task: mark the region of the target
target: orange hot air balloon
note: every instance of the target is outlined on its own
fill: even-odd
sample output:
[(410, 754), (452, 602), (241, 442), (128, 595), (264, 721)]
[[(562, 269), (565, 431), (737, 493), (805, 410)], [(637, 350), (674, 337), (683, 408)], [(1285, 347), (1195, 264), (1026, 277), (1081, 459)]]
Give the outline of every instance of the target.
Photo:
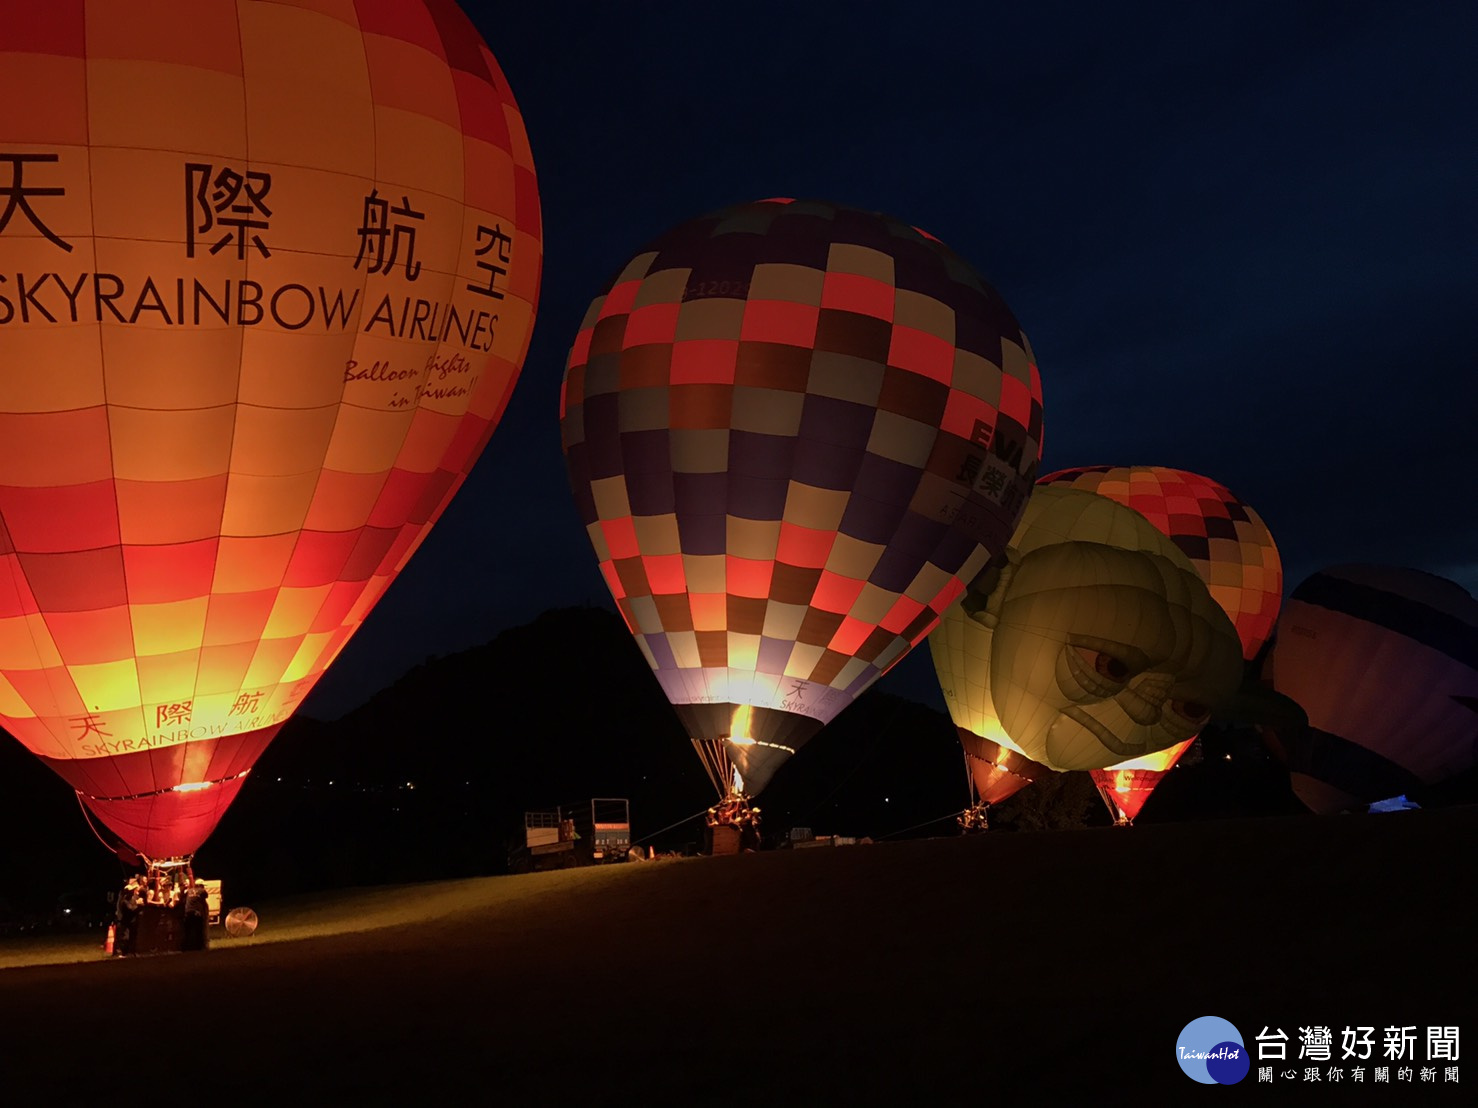
[[(1251, 661), (1270, 637), (1283, 596), (1281, 562), (1272, 535), (1257, 513), (1219, 483), (1195, 474), (1166, 467), (1140, 466), (1118, 467), (1099, 466), (1064, 470), (1042, 477), (1038, 484), (1066, 485), (1103, 495), (1138, 511), (1186, 554), (1213, 596), (1234, 623), (1246, 661)], [(1194, 741), (1194, 737), (1162, 751), (1090, 773), (1118, 824), (1132, 823), (1155, 788)]]
[(156, 0), (146, 3), (0, 1), (0, 724), (52, 767), (125, 842), (151, 860), (191, 854), (211, 832), (260, 752), (360, 624), (461, 484), (503, 411), (526, 351), (540, 283), (541, 231), (535, 176), (521, 117), (496, 61), (453, 0)]

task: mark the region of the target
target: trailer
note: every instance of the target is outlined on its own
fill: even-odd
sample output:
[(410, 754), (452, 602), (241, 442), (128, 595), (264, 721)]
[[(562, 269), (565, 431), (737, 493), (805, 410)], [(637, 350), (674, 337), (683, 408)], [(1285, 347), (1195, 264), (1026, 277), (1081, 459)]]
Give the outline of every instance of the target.
[(627, 861), (632, 846), (629, 807), (629, 801), (625, 798), (596, 798), (591, 801), (590, 825), (593, 850), (592, 855), (593, 861), (597, 863)]
[(566, 819), (560, 809), (541, 811), (526, 811), (524, 815), (524, 831), (523, 842), (510, 851), (509, 867), (512, 872), (527, 872), (568, 867), (579, 864), (575, 854), (578, 837), (575, 831), (573, 820)]
[(588, 804), (550, 810), (525, 812), (523, 838), (509, 849), (508, 865), (511, 872), (519, 873), (627, 860), (632, 845), (628, 800), (624, 798), (594, 798)]

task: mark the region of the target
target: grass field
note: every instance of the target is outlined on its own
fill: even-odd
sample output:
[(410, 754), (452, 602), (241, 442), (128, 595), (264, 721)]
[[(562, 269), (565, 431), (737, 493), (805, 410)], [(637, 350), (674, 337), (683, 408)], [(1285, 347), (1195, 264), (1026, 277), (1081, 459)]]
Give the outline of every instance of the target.
[(125, 1074), (201, 1074), (212, 1090), (196, 1104), (418, 1104), (470, 1092), (493, 1104), (1077, 1104), (1468, 1103), (1457, 1084), (1368, 1085), (1259, 1084), (1256, 1071), (1228, 1090), (1189, 1082), (1173, 1060), (1176, 1035), (1191, 1018), (1214, 1014), (1233, 1021), (1248, 1043), (1266, 1025), (1295, 1034), (1300, 1025), (1400, 1025), (1458, 1025), (1475, 1035), (1474, 809), (1453, 809), (1353, 817), (1255, 820), (1034, 834), (1007, 834), (672, 861), (335, 893), (258, 906), (262, 927), (250, 941), (217, 939), (209, 953), (104, 961), (95, 940), (0, 945), (0, 1104), (87, 1104), (119, 1097)]

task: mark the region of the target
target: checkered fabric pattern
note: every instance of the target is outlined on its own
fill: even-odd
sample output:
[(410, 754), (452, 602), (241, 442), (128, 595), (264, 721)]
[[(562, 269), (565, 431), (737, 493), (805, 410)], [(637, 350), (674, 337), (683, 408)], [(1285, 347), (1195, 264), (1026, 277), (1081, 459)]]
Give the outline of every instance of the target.
[[(1282, 599), (1282, 565), (1273, 537), (1259, 515), (1218, 482), (1196, 474), (1166, 467), (1142, 466), (1115, 467), (1103, 466), (1064, 470), (1042, 477), (1039, 483), (1066, 485), (1103, 495), (1138, 511), (1185, 553), (1237, 630), (1245, 660), (1253, 659), (1272, 633)], [(1191, 746), (1194, 739), (1093, 774), (1095, 782), (1116, 816), (1132, 822), (1163, 776)]]
[[(154, 854), (188, 853), (210, 831), (238, 777), (346, 643), (460, 486), (503, 412), (527, 348), (541, 272), (541, 226), (533, 164), (520, 114), (496, 62), (454, 0), (172, 0), (140, 6), (95, 2), (40, 5), (3, 2), (0, 19), (0, 212), (21, 171), (32, 193), (0, 226), (0, 619), (0, 723), (98, 805), (208, 780), (224, 787), (188, 796), (146, 801), (155, 816), (98, 810)], [(194, 251), (190, 236), (215, 219), (215, 233)], [(255, 237), (227, 243), (231, 220)]]
[(571, 350), (561, 401), (563, 439), (576, 501), (611, 592), (673, 704), (746, 704), (828, 720), (928, 633), (963, 585), (1009, 538), (1034, 480), (1042, 433), (1041, 385), (1027, 338), (1000, 297), (939, 241), (891, 218), (815, 201), (768, 200), (735, 207), (682, 225), (634, 257), (591, 305)]
[(1253, 659), (1271, 634), (1282, 599), (1283, 567), (1272, 534), (1257, 513), (1222, 485), (1206, 477), (1176, 469), (1154, 466), (1099, 466), (1062, 470), (1040, 478), (1040, 484), (1063, 484), (1104, 495), (1139, 512), (1178, 545), (1205, 581), (1212, 595), (1235, 624), (1246, 660)]

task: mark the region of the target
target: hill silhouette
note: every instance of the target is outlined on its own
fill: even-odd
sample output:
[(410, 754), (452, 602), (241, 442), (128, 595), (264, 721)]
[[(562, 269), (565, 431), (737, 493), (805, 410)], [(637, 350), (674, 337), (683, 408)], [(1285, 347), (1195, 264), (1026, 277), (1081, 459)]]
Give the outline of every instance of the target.
[[(523, 811), (584, 805), (593, 797), (630, 798), (634, 837), (668, 850), (694, 846), (702, 839), (700, 814), (716, 797), (688, 739), (621, 618), (608, 609), (590, 606), (553, 610), (474, 649), (426, 660), (357, 709), (334, 721), (292, 718), (260, 760), (242, 793), (197, 857), (197, 870), (232, 881), (246, 895), (503, 872), (508, 844), (521, 835)], [(798, 823), (825, 833), (879, 836), (939, 821), (966, 803), (965, 777), (953, 727), (943, 714), (909, 700), (870, 689), (792, 759), (762, 797), (768, 831), (781, 832)], [(68, 788), (16, 743), (0, 744), (0, 877), (20, 899), (47, 903), (66, 888), (119, 881), (123, 870), (97, 843)]]
[[(481, 647), (425, 661), (358, 709), (333, 722), (304, 719), (291, 722), (260, 761), (252, 781), (202, 852), (202, 863), (259, 876), (273, 891), (502, 872), (508, 844), (520, 837), (525, 810), (577, 807), (598, 796), (630, 799), (634, 838), (668, 849), (692, 848), (702, 839), (700, 814), (716, 798), (692, 746), (621, 619), (605, 608), (581, 607), (551, 611)], [(967, 800), (960, 754), (952, 726), (941, 713), (875, 690), (864, 695), (792, 759), (762, 798), (768, 829), (783, 831), (796, 823), (850, 835), (886, 834), (953, 813)]]
[[(293, 718), (263, 756), (238, 800), (197, 857), (197, 871), (227, 880), (242, 900), (333, 887), (503, 873), (509, 846), (520, 838), (524, 811), (585, 806), (593, 796), (629, 798), (635, 839), (669, 850), (693, 849), (701, 840), (701, 813), (716, 797), (686, 736), (620, 617), (605, 607), (553, 609), (479, 647), (426, 661), (337, 721)], [(767, 835), (781, 836), (794, 825), (834, 834), (880, 838), (951, 833), (953, 816), (968, 800), (964, 765), (952, 723), (941, 712), (875, 688), (865, 693), (786, 764), (760, 799)], [(71, 889), (113, 887), (125, 870), (94, 838), (70, 790), (17, 743), (0, 742), (0, 902), (44, 907)], [(1200, 761), (1191, 758), (1169, 775), (1139, 817), (1140, 824), (1303, 811), (1252, 730), (1209, 728), (1202, 736)], [(993, 812), (995, 829), (1055, 825), (1024, 809), (1072, 800), (1071, 824), (1107, 822), (1083, 775), (1066, 786), (1025, 790)], [(1475, 795), (1470, 780), (1430, 791), (1421, 802), (1463, 803)]]

